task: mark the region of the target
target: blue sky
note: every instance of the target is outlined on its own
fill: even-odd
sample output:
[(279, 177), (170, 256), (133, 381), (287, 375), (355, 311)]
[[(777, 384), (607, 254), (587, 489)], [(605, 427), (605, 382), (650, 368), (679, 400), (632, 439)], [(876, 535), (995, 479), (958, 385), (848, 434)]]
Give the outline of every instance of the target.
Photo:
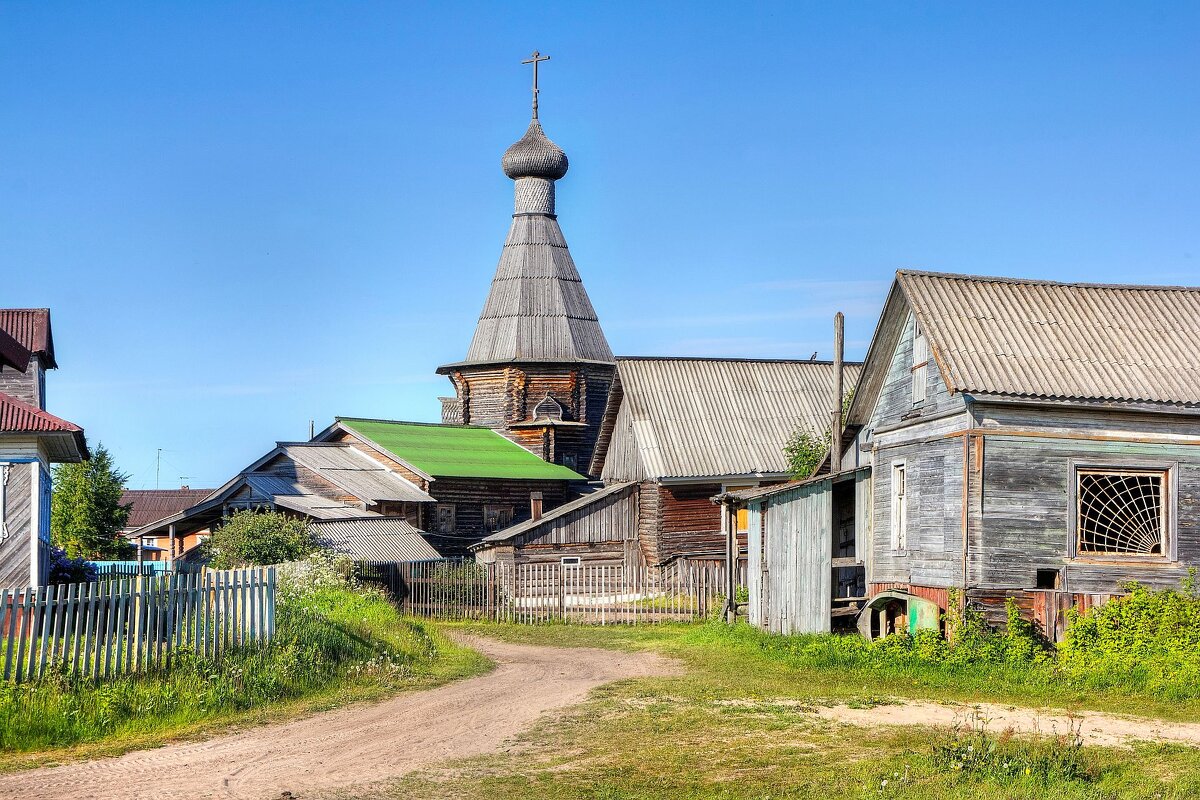
[(845, 311), (849, 356), (863, 355), (893, 270), (903, 268), (1109, 282), (1200, 283), (1200, 4), (728, 3), (66, 3), (0, 2), (0, 306), (51, 306), (61, 369), (49, 379), (49, 407), (112, 449), (134, 488), (155, 486), (155, 452), (163, 448), (161, 485), (215, 486), (280, 440), (306, 438), (310, 418), (321, 428), (337, 414), (434, 421), (449, 384), (433, 370), (464, 355), (510, 220), (511, 184), (499, 170), (499, 156), (527, 125), (529, 73), (518, 62), (536, 47), (553, 57), (543, 69), (542, 121), (572, 161), (558, 192), (560, 222), (615, 353), (795, 357), (830, 353), (830, 316)]

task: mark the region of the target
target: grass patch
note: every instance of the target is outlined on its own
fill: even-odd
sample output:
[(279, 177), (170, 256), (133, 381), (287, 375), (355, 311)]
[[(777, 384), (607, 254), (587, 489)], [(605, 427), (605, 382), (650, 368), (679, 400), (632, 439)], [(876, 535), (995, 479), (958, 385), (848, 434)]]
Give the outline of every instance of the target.
[(55, 673), (31, 683), (0, 685), (0, 772), (85, 757), (114, 754), (178, 738), (198, 736), (237, 723), (261, 722), (333, 707), (354, 701), (378, 699), (408, 688), (427, 686), (486, 671), (491, 665), (485, 658), (455, 644), (425, 623), (403, 618), (382, 594), (329, 581), (281, 597), (277, 612), (277, 635), (269, 645), (240, 648), (213, 663), (186, 652), (177, 653), (171, 669), (98, 681)]
[[(845, 663), (836, 650), (797, 650), (780, 645), (780, 640), (744, 626), (732, 629), (719, 625), (596, 628), (564, 625), (527, 626), (453, 625), (459, 631), (535, 644), (653, 650), (679, 659), (688, 667), (684, 675), (623, 681), (599, 688), (586, 703), (532, 729), (507, 753), (465, 760), (410, 777), (381, 792), (352, 795), (417, 800), (440, 797), (591, 800), (741, 799), (835, 797), (926, 800), (933, 798), (1061, 798), (1065, 800), (1115, 798), (1182, 798), (1200, 796), (1200, 751), (1188, 747), (1143, 745), (1130, 749), (1085, 748), (1073, 737), (1017, 737), (967, 724), (956, 730), (849, 727), (822, 720), (811, 709), (834, 701), (869, 707), (900, 696), (954, 700), (1019, 700), (1029, 681), (1021, 673), (990, 665), (975, 675), (948, 668), (904, 668), (877, 676), (866, 664)], [(1149, 713), (1166, 706), (1117, 693), (1100, 697), (1091, 707)], [(1042, 685), (1034, 702), (1076, 699), (1076, 691)]]

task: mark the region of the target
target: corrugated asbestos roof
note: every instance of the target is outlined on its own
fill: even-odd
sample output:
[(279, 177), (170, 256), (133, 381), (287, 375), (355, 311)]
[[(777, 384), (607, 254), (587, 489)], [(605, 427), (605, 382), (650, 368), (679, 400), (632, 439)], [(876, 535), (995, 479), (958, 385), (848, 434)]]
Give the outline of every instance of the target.
[[(789, 469), (782, 450), (789, 436), (801, 424), (818, 433), (828, 428), (833, 392), (833, 365), (828, 362), (773, 360), (682, 358), (645, 358), (618, 358), (618, 374), (634, 441), (647, 478), (672, 478), (786, 473)], [(843, 384), (847, 391), (857, 380), (860, 364), (844, 364)], [(630, 435), (619, 430), (613, 436)]]
[(0, 309), (0, 329), (6, 332), (31, 353), (38, 354), (44, 359), (43, 366), (48, 369), (56, 368), (49, 309)]
[(337, 500), (327, 498), (312, 494), (279, 494), (272, 497), (277, 506), (308, 515), (318, 520), (375, 517), (383, 516), (373, 512), (367, 511), (357, 507), (344, 504)]
[(1200, 405), (1200, 288), (1077, 284), (902, 271), (896, 276), (900, 287), (924, 328), (950, 390), (1013, 397), (1158, 403), (1191, 406)]
[(119, 501), (121, 505), (132, 504), (126, 527), (137, 528), (173, 515), (185, 510), (205, 499), (214, 490), (208, 489), (174, 489), (170, 490), (124, 490)]
[(355, 519), (315, 521), (311, 525), (311, 529), (319, 542), (325, 547), (356, 559), (389, 562), (407, 562), (441, 559), (440, 555), (426, 540), (422, 532), (402, 518), (390, 517), (372, 517)]
[(402, 461), (429, 475), (437, 477), (507, 478), (549, 480), (587, 480), (567, 467), (547, 462), (488, 428), (346, 418), (338, 418), (338, 423)]
[(478, 549), (483, 543), (496, 543), (510, 540), (555, 519), (617, 493), (632, 485), (632, 481), (613, 483), (562, 505), (544, 514), (537, 520), (528, 520), (509, 527), (483, 538), (479, 545), (475, 545), (471, 549)]
[(283, 454), (298, 463), (308, 467), (359, 499), (373, 503), (383, 501), (434, 502), (433, 498), (417, 486), (350, 445), (329, 443), (281, 443), (279, 447)]

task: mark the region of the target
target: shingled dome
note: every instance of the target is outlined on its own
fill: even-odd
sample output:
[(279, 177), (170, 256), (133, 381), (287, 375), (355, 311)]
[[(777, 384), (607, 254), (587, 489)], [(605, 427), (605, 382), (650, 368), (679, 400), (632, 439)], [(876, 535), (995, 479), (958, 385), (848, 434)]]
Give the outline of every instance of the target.
[(538, 120), (533, 119), (523, 137), (507, 149), (502, 158), (502, 167), (506, 175), (511, 179), (534, 177), (556, 180), (562, 178), (568, 170), (568, 160), (563, 150), (546, 136)]

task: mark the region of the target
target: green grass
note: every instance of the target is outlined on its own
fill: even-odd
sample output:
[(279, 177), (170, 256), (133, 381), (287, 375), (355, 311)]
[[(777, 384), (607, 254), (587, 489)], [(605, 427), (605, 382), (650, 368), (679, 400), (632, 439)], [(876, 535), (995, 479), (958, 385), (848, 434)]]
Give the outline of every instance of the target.
[(409, 800), (448, 797), (465, 798), (631, 800), (678, 798), (795, 798), (822, 797), (917, 798), (1180, 798), (1200, 796), (1200, 751), (1187, 747), (1143, 745), (1129, 750), (1080, 747), (1076, 741), (1005, 736), (1003, 732), (972, 729), (934, 732), (918, 728), (859, 728), (824, 721), (806, 709), (835, 701), (865, 706), (902, 697), (1035, 703), (1196, 719), (1195, 706), (1173, 709), (1161, 700), (1114, 692), (1091, 698), (1011, 669), (986, 666), (977, 673), (933, 666), (874, 672), (860, 664), (840, 664), (838, 647), (793, 650), (786, 639), (766, 635), (744, 626), (731, 630), (719, 625), (595, 628), (562, 626), (475, 625), (451, 626), (460, 631), (519, 642), (656, 651), (678, 659), (687, 667), (684, 675), (623, 681), (596, 690), (585, 704), (532, 728), (510, 752), (457, 762), (406, 778), (378, 795)]
[(423, 623), (403, 618), (381, 594), (326, 586), (279, 604), (277, 635), (270, 645), (242, 648), (213, 663), (181, 652), (170, 669), (100, 681), (55, 675), (27, 684), (0, 685), (0, 772), (85, 757), (114, 754), (186, 736), (198, 736), (230, 725), (273, 720), (357, 701), (378, 699), (404, 689), (428, 686), (488, 670), (490, 661), (456, 644)]

